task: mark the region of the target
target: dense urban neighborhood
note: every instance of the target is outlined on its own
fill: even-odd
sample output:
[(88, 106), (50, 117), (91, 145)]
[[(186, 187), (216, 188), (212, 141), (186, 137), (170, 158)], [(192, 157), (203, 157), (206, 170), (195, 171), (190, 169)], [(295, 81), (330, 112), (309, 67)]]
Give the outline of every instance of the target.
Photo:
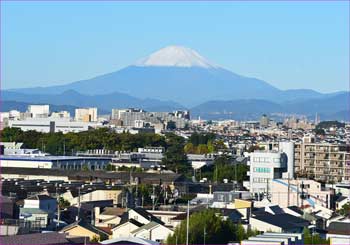
[(113, 109), (110, 115), (99, 115), (97, 108), (77, 108), (73, 119), (68, 111), (50, 112), (50, 105), (30, 105), (25, 112), (13, 110), (1, 113), (1, 176), (2, 180), (1, 199), (1, 244), (57, 244), (80, 244), (84, 243), (117, 244), (304, 244), (350, 244), (350, 124), (336, 121), (321, 121), (317, 114), (314, 121), (306, 118), (289, 117), (282, 121), (275, 121), (265, 114), (257, 121), (212, 120), (192, 119), (189, 111), (159, 112), (149, 112), (142, 109)]

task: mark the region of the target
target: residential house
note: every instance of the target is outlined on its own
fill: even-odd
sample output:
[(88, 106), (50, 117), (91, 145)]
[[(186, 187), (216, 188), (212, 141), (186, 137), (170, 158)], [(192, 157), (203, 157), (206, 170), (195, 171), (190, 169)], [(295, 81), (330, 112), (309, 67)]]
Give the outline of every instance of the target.
[(148, 240), (136, 237), (122, 237), (120, 238), (115, 238), (108, 240), (106, 240), (99, 243), (104, 244), (110, 244), (108, 245), (119, 244), (123, 245), (127, 244), (142, 245), (158, 245), (161, 243), (150, 240)]
[(128, 211), (128, 215), (130, 219), (133, 219), (143, 224), (146, 224), (152, 221), (154, 221), (161, 224), (165, 224), (162, 221), (155, 216), (145, 210), (146, 209), (140, 208), (133, 208), (135, 209), (131, 209)]
[(339, 245), (350, 244), (350, 220), (348, 219), (344, 221), (338, 221), (330, 223), (329, 227), (328, 228), (327, 239), (330, 239), (330, 244), (333, 245)]
[(273, 215), (273, 214), (266, 212), (262, 212), (257, 214), (250, 217), (250, 222), (251, 228), (259, 231), (266, 232), (270, 231), (275, 232), (289, 232), (291, 233), (302, 232), (304, 227), (307, 227), (311, 224), (307, 220), (285, 213)]
[(304, 243), (303, 237), (303, 233), (279, 233), (267, 232), (262, 234), (250, 237), (248, 239), (241, 241), (241, 244), (244, 245), (263, 244), (267, 244), (294, 245), (299, 245)]
[(53, 220), (55, 217), (55, 213), (57, 209), (57, 200), (47, 195), (35, 195), (24, 200), (24, 204), (22, 208), (20, 208), (20, 213), (19, 218), (24, 220), (26, 222), (30, 222), (36, 226), (41, 228), (45, 228), (54, 225)]
[(142, 226), (145, 225), (133, 219), (129, 219), (124, 216), (121, 221), (118, 225), (111, 229), (112, 233), (112, 238), (130, 237), (132, 236), (131, 233), (132, 231), (137, 229)]
[(95, 213), (95, 225), (99, 227), (113, 227), (117, 225), (121, 222), (121, 217), (124, 213), (126, 211), (124, 208), (112, 207), (107, 207), (102, 210), (102, 213), (100, 210), (102, 209), (99, 207), (95, 207), (94, 211)]
[(162, 224), (157, 223), (157, 222), (152, 221), (132, 231), (131, 234), (133, 236), (154, 241), (161, 242), (165, 241), (168, 236), (173, 234), (173, 231)]
[(174, 218), (181, 214), (186, 214), (186, 212), (178, 211), (174, 211), (156, 210), (148, 210), (146, 211), (153, 215), (162, 221), (166, 227), (174, 228), (180, 223), (175, 221), (172, 219)]
[(336, 210), (338, 210), (342, 209), (342, 208), (345, 204), (350, 203), (350, 198), (348, 197), (343, 196), (339, 196), (335, 201), (335, 206)]
[(108, 239), (111, 235), (110, 233), (105, 230), (98, 228), (83, 220), (79, 220), (67, 226), (60, 230), (60, 233), (64, 233), (68, 235), (66, 236), (71, 238), (78, 237), (85, 237), (89, 239), (90, 240), (97, 239), (100, 241)]

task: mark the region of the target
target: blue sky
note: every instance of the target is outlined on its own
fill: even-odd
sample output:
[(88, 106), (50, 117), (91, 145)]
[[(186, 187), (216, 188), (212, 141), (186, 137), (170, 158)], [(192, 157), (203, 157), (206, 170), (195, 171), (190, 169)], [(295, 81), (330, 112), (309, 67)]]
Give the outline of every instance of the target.
[(1, 56), (2, 88), (9, 88), (39, 86), (46, 86), (71, 82), (118, 70), (165, 46), (172, 45), (183, 45), (194, 49), (211, 61), (239, 74), (262, 79), (281, 89), (309, 88), (324, 92), (330, 92), (349, 89), (349, 2), (331, 2), (190, 2), (99, 2), (1, 2)]

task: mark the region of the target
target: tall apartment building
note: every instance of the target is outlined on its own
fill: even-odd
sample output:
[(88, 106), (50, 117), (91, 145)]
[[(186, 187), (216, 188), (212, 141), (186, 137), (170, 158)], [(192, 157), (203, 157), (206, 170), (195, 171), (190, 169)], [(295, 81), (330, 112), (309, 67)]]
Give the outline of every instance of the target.
[(341, 144), (323, 143), (315, 143), (314, 137), (310, 136), (303, 137), (303, 142), (295, 143), (294, 156), (295, 170), (298, 175), (310, 178), (314, 178), (317, 180), (321, 180), (329, 182), (350, 181), (350, 145)]
[(172, 113), (170, 112), (147, 112), (141, 109), (129, 108), (131, 109), (112, 109), (112, 114), (111, 119), (115, 121), (116, 120), (120, 120), (122, 125), (125, 127), (138, 127), (149, 124), (151, 126), (163, 128), (163, 126), (166, 122), (173, 121), (176, 125), (177, 128), (184, 128), (188, 122), (190, 115), (188, 111), (176, 111)]
[(75, 109), (75, 121), (90, 122), (96, 122), (97, 120), (97, 108), (77, 108), (79, 109)]
[(250, 170), (247, 174), (249, 177), (249, 183), (244, 183), (245, 187), (247, 187), (252, 195), (256, 195), (263, 194), (268, 196), (271, 191), (273, 179), (278, 179), (283, 177), (283, 173), (287, 173), (288, 170), (287, 157), (285, 153), (274, 151), (255, 151), (251, 153), (244, 153), (248, 158), (247, 164), (250, 168)]

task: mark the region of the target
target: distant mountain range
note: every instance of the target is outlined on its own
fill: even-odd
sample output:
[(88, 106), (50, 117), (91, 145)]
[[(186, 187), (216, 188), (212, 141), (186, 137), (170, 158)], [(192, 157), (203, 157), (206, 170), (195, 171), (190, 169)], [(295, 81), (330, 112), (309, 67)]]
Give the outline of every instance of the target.
[(77, 92), (73, 90), (69, 90), (59, 94), (30, 94), (7, 91), (2, 91), (2, 99), (5, 101), (17, 101), (29, 103), (47, 103), (55, 105), (71, 105), (77, 107), (87, 107), (92, 106), (109, 111), (113, 108), (141, 107), (149, 111), (170, 111), (178, 109), (182, 109), (186, 108), (176, 102), (168, 101), (162, 101), (154, 99), (140, 99), (123, 93), (115, 92), (107, 94), (99, 95), (85, 95)]
[(132, 65), (118, 71), (90, 79), (57, 86), (26, 88), (2, 91), (2, 100), (16, 101), (30, 103), (48, 103), (56, 105), (62, 104), (76, 106), (94, 106), (106, 110), (113, 108), (134, 107), (140, 107), (150, 111), (168, 111), (187, 108), (192, 109), (192, 114), (204, 117), (217, 118), (229, 115), (238, 118), (254, 118), (264, 113), (294, 113), (314, 116), (316, 112), (327, 117), (332, 116), (337, 117), (331, 119), (342, 119), (349, 114), (349, 92), (343, 92), (324, 94), (310, 89), (281, 90), (262, 80), (241, 76), (213, 64), (194, 51), (184, 47), (170, 46), (156, 52)]
[(191, 109), (192, 115), (208, 119), (230, 119), (249, 120), (259, 118), (263, 114), (280, 114), (280, 117), (290, 114), (305, 115), (310, 118), (314, 118), (316, 113), (320, 116), (322, 120), (335, 120), (350, 121), (350, 114), (349, 103), (350, 93), (343, 92), (333, 96), (321, 98), (317, 98), (301, 101), (287, 102), (277, 103), (266, 100), (252, 99), (225, 101), (210, 101), (199, 105)]

